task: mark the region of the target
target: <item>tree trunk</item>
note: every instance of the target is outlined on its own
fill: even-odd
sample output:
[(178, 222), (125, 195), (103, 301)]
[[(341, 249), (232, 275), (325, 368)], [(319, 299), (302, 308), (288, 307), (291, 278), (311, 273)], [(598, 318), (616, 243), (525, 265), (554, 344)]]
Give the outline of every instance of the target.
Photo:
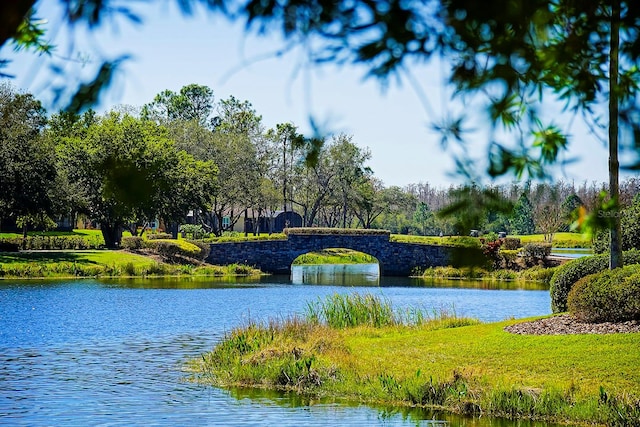
[(120, 246), (122, 235), (122, 227), (118, 224), (109, 224), (101, 223), (100, 225), (102, 234), (104, 239), (106, 248), (111, 249), (118, 249)]
[(622, 266), (621, 227), (621, 223), (619, 213), (619, 171), (618, 148), (618, 132), (619, 87), (618, 80), (619, 51), (620, 11), (620, 4), (619, 0), (612, 0), (611, 25), (611, 30), (609, 60), (610, 73), (609, 84), (609, 182), (610, 199), (617, 205), (616, 215), (611, 216), (610, 233), (610, 252), (609, 267), (612, 269)]

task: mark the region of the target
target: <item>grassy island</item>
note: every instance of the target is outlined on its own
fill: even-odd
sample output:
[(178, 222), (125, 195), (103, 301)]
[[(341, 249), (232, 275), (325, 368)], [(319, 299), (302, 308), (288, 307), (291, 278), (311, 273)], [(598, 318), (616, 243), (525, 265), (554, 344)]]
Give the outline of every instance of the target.
[(224, 387), (256, 387), (296, 391), (300, 393), (370, 403), (429, 407), (464, 414), (615, 426), (639, 425), (640, 415), (640, 333), (597, 335), (592, 334), (543, 336), (514, 335), (505, 331), (504, 327), (522, 320), (485, 324), (445, 313), (431, 314), (412, 311), (397, 313), (376, 297), (355, 295), (345, 297), (335, 295), (327, 300), (310, 304), (305, 316), (261, 324), (249, 324), (231, 331), (214, 350), (190, 364), (198, 381)]

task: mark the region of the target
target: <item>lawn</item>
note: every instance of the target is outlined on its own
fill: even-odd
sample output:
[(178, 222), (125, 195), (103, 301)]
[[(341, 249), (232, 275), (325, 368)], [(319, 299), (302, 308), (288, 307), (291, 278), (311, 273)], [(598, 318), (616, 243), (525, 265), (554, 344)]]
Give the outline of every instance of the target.
[[(372, 304), (371, 317), (364, 311), (364, 325), (349, 327), (320, 321), (314, 316), (273, 320), (264, 324), (248, 324), (231, 331), (213, 350), (189, 364), (199, 381), (225, 387), (254, 387), (292, 390), (301, 393), (374, 404), (420, 406), (443, 409), (464, 414), (516, 418), (542, 419), (551, 421), (625, 426), (640, 425), (640, 369), (640, 333), (561, 335), (534, 336), (507, 333), (504, 327), (524, 320), (512, 320), (486, 324), (444, 315), (432, 317), (417, 323), (387, 323), (375, 328), (369, 319), (380, 319), (387, 311)], [(352, 320), (363, 310), (350, 308), (347, 302), (330, 303), (325, 313), (332, 318)]]

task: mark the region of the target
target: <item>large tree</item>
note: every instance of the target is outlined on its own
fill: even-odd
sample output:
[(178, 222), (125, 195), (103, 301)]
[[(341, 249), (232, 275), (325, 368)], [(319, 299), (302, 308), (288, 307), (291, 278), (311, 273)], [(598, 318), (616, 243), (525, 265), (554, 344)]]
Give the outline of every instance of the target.
[(0, 84), (0, 220), (4, 218), (21, 219), (21, 223), (26, 225), (30, 222), (29, 218), (36, 218), (55, 214), (55, 193), (58, 176), (55, 167), (55, 147), (42, 135), (47, 120), (40, 102), (30, 94), (19, 93), (8, 84)]
[(211, 162), (198, 162), (185, 152), (176, 150), (172, 141), (168, 140), (166, 130), (153, 122), (115, 113), (110, 113), (91, 124), (84, 135), (63, 138), (59, 144), (59, 150), (70, 180), (77, 183), (84, 199), (88, 216), (99, 223), (107, 247), (119, 247), (123, 229), (128, 228), (134, 235), (139, 227), (155, 219), (163, 219), (168, 222), (184, 220), (188, 210), (208, 205), (209, 195), (215, 182), (217, 170)]

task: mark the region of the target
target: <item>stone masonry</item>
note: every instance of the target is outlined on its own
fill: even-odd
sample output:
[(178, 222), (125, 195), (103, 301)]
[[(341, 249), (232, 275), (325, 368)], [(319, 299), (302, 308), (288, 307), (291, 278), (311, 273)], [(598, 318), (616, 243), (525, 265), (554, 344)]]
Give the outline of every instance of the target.
[(290, 274), (292, 262), (299, 256), (306, 253), (331, 248), (343, 248), (355, 250), (374, 256), (379, 262), (380, 274), (386, 276), (409, 276), (418, 270), (423, 270), (429, 267), (446, 265), (451, 258), (450, 248), (441, 246), (406, 243), (390, 242), (388, 234), (365, 235), (359, 234), (290, 234), (287, 240), (257, 241), (221, 243), (211, 244), (211, 252), (206, 261), (212, 264), (224, 265), (238, 263), (257, 267), (266, 272), (276, 274)]

